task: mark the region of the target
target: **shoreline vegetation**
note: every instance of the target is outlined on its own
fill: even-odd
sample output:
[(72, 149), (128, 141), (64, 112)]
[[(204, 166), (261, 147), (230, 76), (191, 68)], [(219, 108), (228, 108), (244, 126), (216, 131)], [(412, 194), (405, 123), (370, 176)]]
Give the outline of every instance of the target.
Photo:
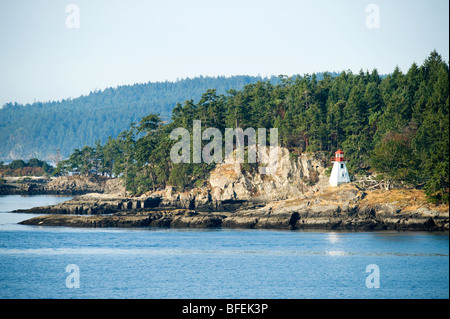
[[(23, 222), (41, 225), (73, 225), (85, 227), (169, 226), (174, 227), (227, 227), (301, 229), (313, 228), (382, 230), (387, 229), (448, 230), (449, 174), (449, 66), (435, 50), (420, 67), (414, 62), (405, 74), (398, 68), (383, 78), (376, 69), (355, 74), (350, 71), (332, 75), (324, 73), (319, 81), (315, 74), (291, 77), (280, 75), (276, 83), (267, 80), (248, 84), (238, 91), (234, 89), (219, 94), (216, 89), (208, 89), (198, 101), (188, 100), (173, 107), (171, 121), (166, 121), (159, 115), (150, 113), (118, 135), (74, 151), (64, 160), (58, 161), (55, 169), (34, 158), (27, 163), (17, 160), (2, 168), (11, 175), (40, 169), (47, 177), (40, 180), (22, 180), (19, 187), (2, 176), (0, 194), (78, 194), (73, 200), (57, 205), (27, 211), (54, 214)], [(239, 154), (227, 153), (226, 147), (208, 148), (210, 142), (203, 137), (211, 127), (220, 137), (229, 129), (236, 130), (258, 129), (257, 159), (267, 158), (268, 148), (258, 147), (273, 136), (259, 136), (259, 127), (267, 131), (276, 128), (278, 157), (274, 163), (249, 161), (254, 147), (244, 143), (244, 163), (197, 160), (192, 149), (209, 150), (208, 157), (225, 154), (229, 158)], [(352, 182), (335, 188), (329, 187), (330, 158), (338, 148), (345, 153)], [(179, 163), (171, 159), (172, 150), (180, 140), (172, 139), (172, 131), (183, 131), (192, 145), (186, 152), (187, 161)], [(258, 174), (261, 168), (274, 174)], [(193, 123), (200, 123), (196, 132)]]

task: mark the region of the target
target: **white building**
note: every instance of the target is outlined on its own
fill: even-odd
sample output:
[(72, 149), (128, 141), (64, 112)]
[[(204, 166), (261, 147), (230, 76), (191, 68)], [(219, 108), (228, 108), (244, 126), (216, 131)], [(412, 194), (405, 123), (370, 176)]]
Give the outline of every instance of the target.
[(343, 156), (343, 152), (339, 149), (336, 153), (335, 151), (335, 157), (332, 158), (333, 166), (329, 181), (331, 187), (332, 186), (337, 186), (344, 183), (348, 183), (350, 182), (350, 178), (346, 167), (346, 162)]

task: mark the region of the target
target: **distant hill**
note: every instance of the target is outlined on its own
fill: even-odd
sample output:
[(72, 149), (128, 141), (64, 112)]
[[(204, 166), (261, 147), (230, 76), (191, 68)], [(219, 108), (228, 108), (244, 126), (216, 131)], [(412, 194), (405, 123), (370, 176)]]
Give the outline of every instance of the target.
[[(169, 120), (173, 109), (177, 104), (192, 99), (196, 103), (207, 89), (216, 89), (218, 94), (222, 94), (231, 89), (240, 90), (247, 84), (268, 80), (274, 84), (279, 83), (280, 79), (276, 75), (266, 79), (259, 76), (238, 75), (238, 76), (199, 77), (183, 79), (173, 82), (150, 82), (143, 84), (125, 85), (93, 92), (85, 96), (53, 102), (39, 102), (28, 104), (7, 103), (0, 110), (0, 161), (8, 162), (15, 159), (24, 159), (37, 158), (43, 160), (55, 161), (57, 154), (63, 159), (73, 152), (74, 148), (81, 148), (85, 145), (94, 145), (96, 140), (106, 141), (109, 136), (116, 137), (121, 132), (129, 128), (130, 123), (139, 121), (142, 117), (151, 113), (160, 114), (163, 120)], [(316, 78), (320, 81), (323, 77), (323, 73), (317, 73)], [(338, 75), (333, 72), (331, 76)]]
[(130, 122), (137, 122), (144, 116), (150, 113), (159, 113), (163, 119), (170, 119), (172, 109), (179, 103), (192, 99), (196, 102), (207, 89), (214, 88), (221, 94), (231, 89), (241, 90), (247, 84), (256, 82), (264, 79), (259, 76), (243, 76), (225, 77), (200, 77), (183, 79), (175, 82), (162, 82), (128, 85), (92, 92), (86, 96), (54, 102), (26, 104), (9, 103), (0, 109), (0, 161), (35, 158), (50, 160), (54, 160), (58, 150), (62, 159), (78, 148), (88, 145), (93, 145), (96, 140), (104, 141), (110, 136), (115, 137), (121, 132), (129, 128)]

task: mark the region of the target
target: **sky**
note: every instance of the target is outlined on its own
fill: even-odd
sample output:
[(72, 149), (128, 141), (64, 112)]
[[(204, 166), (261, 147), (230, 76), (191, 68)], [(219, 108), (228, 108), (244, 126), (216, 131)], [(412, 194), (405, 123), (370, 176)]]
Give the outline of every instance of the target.
[(420, 65), (435, 48), (445, 61), (449, 61), (449, 0), (270, 0), (190, 0), (140, 1), (134, 0), (0, 0), (0, 106), (8, 102), (27, 103), (74, 98), (92, 91), (120, 85), (182, 79), (187, 77), (204, 76), (258, 75), (265, 76), (284, 74), (288, 75), (349, 70), (356, 72), (377, 69), (380, 74), (391, 73), (397, 65), (405, 73), (414, 61)]

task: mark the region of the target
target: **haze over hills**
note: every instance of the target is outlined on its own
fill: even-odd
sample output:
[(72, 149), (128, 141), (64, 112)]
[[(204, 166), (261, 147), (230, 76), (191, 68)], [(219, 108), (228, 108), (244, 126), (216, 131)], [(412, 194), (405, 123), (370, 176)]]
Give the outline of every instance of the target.
[[(238, 75), (229, 77), (221, 76), (215, 77), (203, 76), (183, 79), (173, 82), (150, 82), (142, 84), (125, 85), (92, 92), (85, 96), (65, 99), (61, 101), (41, 102), (30, 104), (7, 103), (0, 110), (0, 161), (9, 161), (15, 159), (23, 159), (38, 158), (44, 160), (55, 160), (58, 153), (61, 159), (66, 158), (76, 148), (80, 148), (86, 145), (92, 145), (98, 140), (104, 141), (111, 135), (114, 139), (121, 132), (129, 128), (130, 123), (137, 122), (144, 116), (150, 113), (160, 114), (162, 120), (169, 120), (171, 116), (171, 111), (177, 104), (191, 99), (197, 102), (201, 95), (209, 89), (216, 89), (218, 94), (224, 93), (231, 89), (239, 90), (248, 84), (268, 80), (276, 85), (280, 79), (276, 76), (265, 78), (258, 76)], [(318, 73), (316, 79), (321, 80), (324, 73)], [(332, 76), (338, 75), (333, 71)]]
[(58, 101), (28, 104), (7, 103), (0, 111), (0, 160), (27, 159), (35, 157), (42, 159), (53, 160), (59, 151), (61, 158), (65, 157), (76, 148), (94, 144), (97, 140), (105, 141), (110, 136), (115, 137), (121, 132), (128, 128), (131, 122), (137, 122), (142, 117), (150, 113), (158, 113), (164, 119), (169, 119), (172, 110), (176, 105), (190, 99), (197, 101), (208, 88), (216, 88), (218, 93), (224, 93), (231, 89), (240, 90), (247, 84), (263, 80), (261, 76), (247, 76), (243, 75), (228, 77), (198, 77), (179, 80), (175, 82), (162, 82), (128, 85), (120, 86), (92, 92), (86, 96)]

